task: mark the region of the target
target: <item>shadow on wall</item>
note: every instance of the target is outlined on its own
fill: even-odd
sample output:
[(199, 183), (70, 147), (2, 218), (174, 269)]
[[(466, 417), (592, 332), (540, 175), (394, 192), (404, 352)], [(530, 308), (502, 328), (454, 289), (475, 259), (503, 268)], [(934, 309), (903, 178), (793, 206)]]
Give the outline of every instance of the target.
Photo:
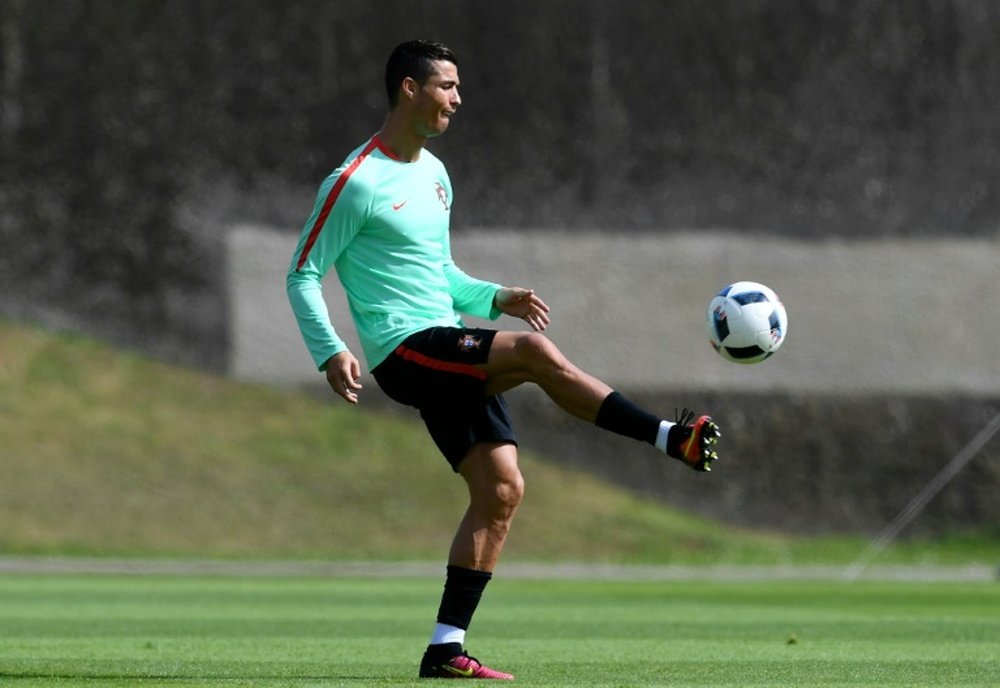
[[(626, 392), (636, 402), (671, 419), (678, 405), (711, 413), (722, 426), (721, 457), (710, 474), (696, 473), (640, 444), (604, 432), (566, 416), (538, 391), (518, 390), (508, 395), (523, 449), (596, 474), (635, 491), (697, 513), (737, 525), (796, 533), (879, 532), (1000, 410), (1000, 397), (885, 395), (754, 394), (706, 392)], [(902, 535), (933, 534), (1000, 523), (1000, 439), (995, 438), (932, 500)]]

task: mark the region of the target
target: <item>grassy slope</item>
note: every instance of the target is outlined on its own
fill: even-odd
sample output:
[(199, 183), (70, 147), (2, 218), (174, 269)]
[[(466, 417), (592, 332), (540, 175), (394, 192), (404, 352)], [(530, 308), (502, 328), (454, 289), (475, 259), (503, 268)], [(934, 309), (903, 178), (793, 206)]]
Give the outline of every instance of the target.
[[(54, 335), (0, 321), (0, 530), (0, 551), (245, 557), (440, 558), (464, 506), (464, 487), (443, 462), (418, 422), (181, 369), (120, 352), (80, 336)], [(522, 460), (529, 490), (506, 552), (508, 559), (670, 562), (727, 562), (758, 563), (848, 560), (859, 552), (860, 541), (794, 541), (777, 536), (746, 533), (679, 513), (524, 453)], [(665, 478), (688, 478), (681, 467), (666, 465)]]

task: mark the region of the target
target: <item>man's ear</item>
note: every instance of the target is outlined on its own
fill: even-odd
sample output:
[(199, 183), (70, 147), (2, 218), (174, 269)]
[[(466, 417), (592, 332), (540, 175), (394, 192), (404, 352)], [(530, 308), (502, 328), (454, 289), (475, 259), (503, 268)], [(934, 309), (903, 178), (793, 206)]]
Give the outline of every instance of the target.
[(405, 77), (400, 85), (403, 93), (407, 98), (412, 99), (416, 94), (419, 89), (419, 84), (411, 77)]

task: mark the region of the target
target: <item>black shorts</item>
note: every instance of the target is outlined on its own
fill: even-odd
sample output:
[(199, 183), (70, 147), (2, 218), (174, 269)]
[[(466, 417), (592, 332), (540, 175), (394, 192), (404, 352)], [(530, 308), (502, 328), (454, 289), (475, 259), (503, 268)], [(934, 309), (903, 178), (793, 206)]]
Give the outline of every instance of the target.
[(383, 391), (397, 402), (417, 408), (435, 443), (456, 472), (461, 461), (473, 445), (480, 442), (499, 442), (516, 444), (516, 438), (505, 401), (501, 395), (486, 396), (486, 372), (477, 365), (486, 363), (496, 331), (476, 328), (433, 327), (409, 336), (392, 354), (372, 370), (372, 375)]

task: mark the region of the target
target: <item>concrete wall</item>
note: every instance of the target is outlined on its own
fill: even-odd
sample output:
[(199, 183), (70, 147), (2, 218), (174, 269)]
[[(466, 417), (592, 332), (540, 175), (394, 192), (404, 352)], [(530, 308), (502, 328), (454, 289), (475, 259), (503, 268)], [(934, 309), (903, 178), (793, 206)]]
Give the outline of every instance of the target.
[[(552, 308), (553, 323), (547, 333), (573, 361), (614, 386), (632, 390), (708, 389), (750, 392), (773, 391), (835, 393), (953, 393), (994, 396), (1000, 388), (1000, 297), (996, 296), (1000, 264), (1000, 241), (891, 241), (810, 243), (758, 238), (730, 232), (698, 232), (660, 237), (648, 236), (482, 230), (453, 236), (454, 259), (467, 273), (506, 284), (534, 287)], [(302, 343), (284, 295), (284, 275), (297, 237), (265, 228), (242, 226), (232, 229), (228, 242), (230, 337), (229, 371), (238, 378), (288, 385), (321, 383)], [(757, 366), (739, 366), (720, 359), (706, 341), (704, 322), (708, 301), (724, 284), (743, 279), (763, 282), (777, 290), (789, 313), (789, 335), (780, 352)], [(325, 293), (337, 328), (360, 356), (340, 286), (332, 273), (327, 279)], [(525, 327), (521, 322), (505, 318), (498, 322), (504, 328)]]

